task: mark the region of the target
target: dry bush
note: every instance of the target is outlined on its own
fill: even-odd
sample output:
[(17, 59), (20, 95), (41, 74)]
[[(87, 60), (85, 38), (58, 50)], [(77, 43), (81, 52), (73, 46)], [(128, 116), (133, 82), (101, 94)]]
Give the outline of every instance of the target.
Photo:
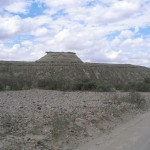
[(141, 93), (134, 92), (130, 92), (128, 96), (127, 95), (126, 99), (124, 98), (125, 101), (129, 103), (134, 104), (139, 108), (144, 109), (146, 106), (146, 101), (145, 97), (140, 94)]
[(2, 129), (3, 129), (3, 136), (11, 135), (11, 134), (15, 135), (19, 134), (23, 134), (24, 130), (23, 132), (24, 122), (24, 121), (22, 117), (17, 116), (13, 116), (13, 117), (9, 114), (5, 114), (1, 116), (0, 120)]
[(70, 122), (71, 122), (70, 118), (71, 119), (69, 114), (67, 114), (59, 115), (58, 113), (54, 113), (54, 114), (51, 121), (52, 129), (52, 137), (56, 138), (55, 139), (59, 138), (59, 136), (63, 133), (65, 133), (65, 131), (68, 127)]
[(96, 90), (97, 88), (97, 87), (96, 83), (90, 80), (90, 79), (84, 78), (86, 79), (79, 79), (79, 80), (74, 82), (73, 86), (73, 90)]
[(130, 92), (128, 95), (122, 96), (119, 97), (118, 95), (114, 95), (112, 98), (112, 102), (115, 104), (122, 104), (120, 103), (124, 102), (136, 105), (138, 108), (145, 109), (146, 105), (146, 100), (144, 96), (139, 93), (132, 91), (134, 92)]

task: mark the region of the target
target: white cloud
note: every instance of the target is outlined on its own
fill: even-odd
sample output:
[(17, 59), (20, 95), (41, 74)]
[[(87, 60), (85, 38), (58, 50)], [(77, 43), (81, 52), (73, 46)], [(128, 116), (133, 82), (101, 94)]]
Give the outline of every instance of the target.
[[(27, 60), (35, 60), (41, 57), (45, 51), (72, 51), (77, 53), (84, 61), (99, 62), (105, 62), (128, 63), (138, 64), (150, 66), (150, 55), (149, 57), (150, 49), (150, 39), (148, 37), (139, 36), (140, 28), (147, 27), (150, 23), (149, 13), (150, 15), (149, 4), (145, 4), (145, 0), (125, 0), (121, 1), (117, 0), (107, 0), (96, 1), (95, 5), (91, 6), (86, 6), (86, 2), (91, 1), (89, 0), (36, 0), (37, 1), (43, 3), (47, 6), (44, 14), (39, 15), (35, 17), (27, 16), (25, 19), (18, 16), (19, 14), (14, 15), (13, 13), (23, 13), (30, 12), (29, 9), (30, 1), (5, 1), (1, 0), (0, 5), (10, 13), (4, 15), (0, 14), (0, 46), (2, 50), (0, 53), (0, 59)], [(60, 10), (64, 11), (67, 15), (62, 15)], [(34, 38), (28, 39), (29, 36), (34, 36)], [(58, 14), (56, 18), (54, 18), (54, 14)], [(18, 38), (17, 42), (12, 38)], [(6, 45), (10, 42), (9, 46)], [(5, 54), (9, 52), (9, 55)], [(111, 38), (109, 39), (108, 34)]]
[[(71, 34), (69, 33), (69, 30), (65, 29), (61, 31), (54, 38), (56, 42), (63, 42), (67, 38), (68, 39), (69, 38), (69, 34)], [(67, 37), (68, 37), (68, 38)]]
[(10, 0), (1, 0), (0, 3), (0, 7), (2, 8), (8, 5), (13, 1)]
[(21, 21), (20, 17), (16, 16), (9, 17), (8, 15), (8, 17), (7, 17), (2, 18), (1, 16), (0, 20), (1, 24), (0, 25), (0, 34), (1, 32), (0, 37), (0, 39), (4, 39), (9, 38), (15, 35), (19, 32), (20, 28)]
[(106, 53), (106, 57), (108, 57), (110, 59), (116, 59), (120, 53), (122, 51), (118, 50), (120, 51), (109, 51)]
[(18, 2), (13, 2), (9, 5), (5, 7), (5, 11), (6, 10), (12, 13), (27, 13), (27, 6), (30, 4), (24, 1), (16, 1)]
[(131, 38), (127, 39), (126, 40), (122, 42), (122, 46), (126, 47), (129, 46), (134, 48), (135, 47), (144, 46), (145, 45), (146, 47), (144, 39), (140, 38), (130, 39)]
[(44, 0), (42, 1), (50, 7), (51, 7), (50, 11), (46, 11), (50, 14), (51, 14), (59, 10), (65, 10), (68, 14), (69, 19), (78, 21), (82, 21), (81, 20), (89, 24), (94, 23), (94, 24), (101, 23), (107, 23), (122, 20), (129, 17), (136, 16), (136, 12), (137, 13), (139, 14), (140, 10), (140, 3), (141, 2), (137, 1), (130, 2), (126, 0), (122, 1), (110, 1), (113, 3), (107, 3), (107, 6), (101, 5), (97, 5), (93, 7), (83, 7), (83, 5), (87, 2), (89, 1), (85, 0), (76, 0), (78, 1), (72, 0), (69, 1), (65, 0), (60, 0), (52, 1)]
[(103, 20), (108, 22), (113, 21), (120, 20), (134, 15), (136, 11), (137, 12), (139, 9), (139, 3), (132, 2), (122, 1), (118, 1), (108, 8), (106, 8), (103, 16), (102, 17)]
[(48, 16), (40, 16), (32, 18), (29, 17), (24, 19), (20, 17), (17, 15), (8, 15), (0, 17), (0, 23), (1, 21), (0, 28), (0, 40), (10, 39), (14, 37), (16, 37), (20, 35), (29, 34), (27, 35), (43, 36), (49, 34), (50, 31), (45, 27), (41, 27), (44, 25), (50, 24), (51, 20)]
[(31, 32), (31, 34), (32, 34), (38, 37), (39, 36), (47, 36), (49, 34), (49, 30), (47, 28), (43, 27), (39, 28), (37, 28), (37, 29)]
[(46, 0), (36, 0), (43, 3), (44, 3), (49, 6), (52, 7), (60, 7), (58, 8), (62, 7), (60, 8), (67, 6), (74, 6), (75, 5), (76, 6), (82, 3), (83, 2), (88, 1), (86, 0), (52, 0), (54, 1)]
[(27, 13), (28, 12), (28, 8), (31, 4), (31, 0), (21, 0), (23, 1), (17, 0), (12, 0), (14, 1), (10, 0), (4, 0), (6, 1), (2, 0), (0, 1), (0, 5), (1, 9), (2, 9), (11, 13)]
[(125, 30), (121, 31), (121, 32), (119, 36), (121, 38), (129, 38), (134, 36), (134, 32), (133, 32), (129, 30)]
[(21, 44), (25, 47), (27, 47), (32, 46), (32, 42), (28, 40), (25, 40), (24, 42), (23, 40)]

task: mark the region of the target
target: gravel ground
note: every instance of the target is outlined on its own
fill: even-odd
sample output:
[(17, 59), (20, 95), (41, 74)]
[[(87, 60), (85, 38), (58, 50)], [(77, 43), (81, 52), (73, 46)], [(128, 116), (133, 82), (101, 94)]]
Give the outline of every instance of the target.
[(109, 99), (113, 94), (114, 93), (104, 92), (106, 93), (98, 92), (62, 92), (58, 91), (40, 90), (27, 90), (23, 91), (16, 91), (0, 92), (0, 112), (1, 114), (5, 113), (9, 113), (9, 114), (18, 116), (18, 115), (30, 118), (33, 117), (38, 118), (49, 115), (54, 111), (63, 109), (68, 111), (72, 111), (75, 108), (83, 108), (85, 105), (89, 107), (93, 107), (101, 105), (101, 102)]
[[(110, 112), (108, 104), (112, 97), (116, 94), (119, 96), (123, 95), (127, 95), (129, 93), (115, 92), (65, 92), (44, 90), (40, 90), (34, 89), (36, 90), (10, 91), (0, 92), (0, 150), (63, 150), (70, 150), (76, 147), (81, 143), (85, 142), (90, 139), (100, 135), (103, 132), (111, 130), (115, 126), (121, 122), (123, 117), (119, 113), (127, 114), (126, 120), (131, 113), (132, 115), (140, 111), (133, 108), (136, 108), (130, 105), (128, 106), (123, 104), (116, 108), (116, 106), (112, 106), (111, 109), (113, 108), (116, 111)], [(142, 93), (148, 101), (150, 97), (150, 93)], [(104, 115), (106, 111), (110, 115)], [(99, 119), (101, 122), (100, 124)]]

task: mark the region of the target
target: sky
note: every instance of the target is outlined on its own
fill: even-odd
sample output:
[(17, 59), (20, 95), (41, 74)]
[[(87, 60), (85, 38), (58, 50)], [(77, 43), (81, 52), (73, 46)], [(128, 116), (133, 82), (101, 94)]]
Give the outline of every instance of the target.
[(75, 52), (84, 62), (107, 63), (111, 63), (132, 64), (150, 67), (150, 0), (0, 0), (0, 60), (30, 61), (34, 61), (45, 55), (45, 51), (64, 52)]

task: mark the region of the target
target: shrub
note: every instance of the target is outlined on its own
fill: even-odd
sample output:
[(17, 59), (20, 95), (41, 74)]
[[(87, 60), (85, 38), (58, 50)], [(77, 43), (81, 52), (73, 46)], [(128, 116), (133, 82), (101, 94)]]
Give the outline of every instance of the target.
[(75, 82), (73, 86), (73, 90), (96, 90), (97, 86), (96, 86), (95, 82), (92, 81), (88, 79), (82, 79), (80, 80)]
[(125, 86), (126, 85), (120, 84), (115, 84), (114, 86), (116, 90), (124, 90)]
[(72, 84), (63, 80), (59, 80), (61, 79), (57, 80), (47, 79), (49, 78), (45, 79), (42, 79), (38, 80), (37, 84), (38, 88), (49, 90), (63, 90), (61, 91), (71, 90), (72, 88), (71, 89)]
[(135, 92), (131, 92), (127, 95), (123, 96), (119, 96), (115, 94), (112, 98), (112, 100), (111, 98), (112, 103), (117, 104), (121, 104), (122, 102), (131, 103), (129, 104), (134, 104), (139, 108), (144, 109), (146, 106), (146, 101), (145, 97), (140, 94), (140, 93)]
[(31, 81), (30, 77), (21, 75), (16, 75), (16, 76), (12, 74), (11, 75), (3, 76), (1, 76), (0, 80), (0, 84), (1, 88), (0, 89), (2, 88), (2, 90), (20, 90), (24, 89), (25, 86), (26, 89), (30, 89), (32, 85), (32, 79)]
[(3, 91), (4, 89), (3, 85), (0, 81), (0, 91)]
[(38, 84), (37, 82), (38, 85), (37, 86), (42, 89), (52, 90), (56, 90), (57, 89), (57, 85), (56, 81), (55, 81), (51, 79), (42, 79), (38, 80)]
[(147, 83), (144, 82), (136, 84), (136, 91), (147, 92), (149, 92), (150, 90), (150, 83)]
[(150, 83), (150, 78), (149, 77), (145, 77), (147, 78), (144, 78), (144, 83)]
[(57, 113), (54, 113), (54, 114), (51, 121), (52, 129), (52, 136), (56, 139), (58, 139), (61, 135), (61, 134), (65, 132), (65, 131), (68, 127), (71, 120), (69, 119), (71, 119), (69, 114), (65, 114), (61, 115)]
[(150, 84), (146, 78), (146, 82), (145, 80), (142, 82), (131, 82), (126, 85), (125, 90), (126, 91), (131, 91), (144, 92), (150, 92)]
[(115, 95), (112, 97), (111, 102), (114, 104), (120, 105), (121, 103), (122, 101), (123, 103), (123, 97), (119, 97), (115, 92)]
[(128, 102), (129, 103), (134, 104), (139, 108), (145, 108), (146, 104), (146, 100), (144, 96), (143, 97), (140, 93), (134, 92), (130, 92), (128, 96), (124, 97), (124, 101)]
[(98, 85), (97, 88), (99, 91), (106, 92), (110, 92), (114, 90), (112, 89), (114, 89), (112, 85), (108, 84), (100, 84), (102, 85)]
[(4, 132), (4, 136), (13, 134), (17, 134), (18, 132), (19, 130), (19, 132), (23, 130), (20, 129), (23, 128), (23, 123), (24, 125), (23, 118), (19, 117), (20, 116), (15, 116), (13, 117), (9, 114), (6, 113), (6, 114), (3, 115), (3, 113), (0, 119), (1, 124), (1, 128), (2, 127)]

